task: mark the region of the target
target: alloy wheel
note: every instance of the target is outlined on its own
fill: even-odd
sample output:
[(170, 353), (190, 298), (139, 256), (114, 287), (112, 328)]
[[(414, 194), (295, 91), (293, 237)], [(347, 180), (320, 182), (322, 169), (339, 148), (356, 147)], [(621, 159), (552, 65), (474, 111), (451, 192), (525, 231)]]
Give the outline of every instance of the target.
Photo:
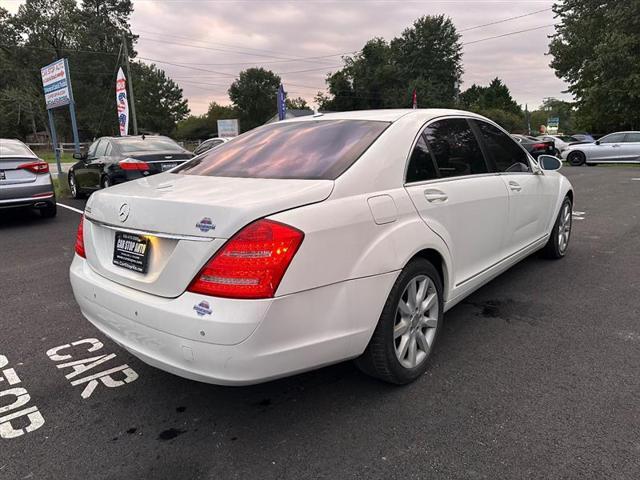
[(572, 216), (571, 207), (570, 203), (565, 203), (560, 217), (560, 221), (558, 227), (558, 246), (560, 253), (564, 254), (568, 246), (570, 236), (571, 232), (572, 222)]
[(403, 292), (397, 305), (394, 328), (394, 347), (397, 359), (403, 367), (411, 369), (416, 367), (426, 360), (435, 338), (439, 315), (439, 302), (437, 290), (432, 280), (427, 275), (419, 275), (410, 280)]
[(76, 176), (72, 175), (70, 176), (69, 177), (69, 181), (70, 191), (72, 196), (75, 197), (77, 196), (77, 189), (75, 181), (75, 177)]

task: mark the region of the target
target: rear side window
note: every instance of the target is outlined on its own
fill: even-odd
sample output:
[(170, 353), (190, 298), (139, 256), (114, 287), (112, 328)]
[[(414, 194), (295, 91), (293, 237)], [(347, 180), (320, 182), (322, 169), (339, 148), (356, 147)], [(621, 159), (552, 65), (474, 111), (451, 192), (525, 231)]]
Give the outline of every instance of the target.
[(627, 133), (625, 137), (625, 142), (630, 143), (640, 143), (640, 132), (636, 133)]
[(530, 169), (526, 153), (519, 145), (506, 134), (496, 127), (486, 122), (473, 120), (478, 127), (480, 134), (485, 146), (490, 159), (494, 162), (496, 171), (501, 172), (526, 172)]
[(412, 153), (409, 163), (406, 176), (406, 183), (430, 180), (438, 177), (432, 158), (429, 152), (428, 147), (422, 135), (421, 135)]
[(613, 133), (615, 134), (611, 134), (604, 137), (600, 140), (601, 144), (605, 144), (620, 143), (624, 141), (625, 134), (623, 133)]
[(35, 156), (28, 147), (20, 143), (14, 142), (4, 141), (0, 140), (0, 156), (33, 157)]
[(452, 177), (477, 174), (488, 173), (488, 169), (476, 138), (468, 123), (465, 119), (445, 119), (430, 124), (425, 130), (425, 137), (436, 162), (440, 176), (445, 177)]
[(355, 120), (320, 120), (310, 121), (275, 123), (260, 127), (205, 153), (173, 171), (181, 174), (232, 177), (255, 178), (314, 179), (335, 179), (353, 164), (390, 124), (386, 122)]

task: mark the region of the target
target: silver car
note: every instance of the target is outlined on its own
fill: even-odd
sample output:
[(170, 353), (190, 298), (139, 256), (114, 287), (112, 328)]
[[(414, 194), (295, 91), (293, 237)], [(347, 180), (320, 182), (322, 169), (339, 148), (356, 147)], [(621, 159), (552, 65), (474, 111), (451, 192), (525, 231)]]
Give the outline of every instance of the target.
[(56, 216), (56, 199), (48, 163), (43, 161), (23, 143), (14, 139), (0, 139), (0, 209), (19, 207), (28, 207), (38, 209), (43, 217), (50, 218)]
[(618, 132), (607, 135), (592, 143), (588, 143), (569, 145), (562, 153), (562, 158), (566, 160), (573, 166), (579, 166), (584, 164), (591, 165), (602, 163), (640, 163), (640, 132), (636, 131), (629, 131), (627, 132)]

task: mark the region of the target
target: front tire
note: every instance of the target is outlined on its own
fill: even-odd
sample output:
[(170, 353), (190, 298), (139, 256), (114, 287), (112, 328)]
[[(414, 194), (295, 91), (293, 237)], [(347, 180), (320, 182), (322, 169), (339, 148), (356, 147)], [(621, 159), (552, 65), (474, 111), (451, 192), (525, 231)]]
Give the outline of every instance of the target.
[(583, 165), (586, 161), (586, 157), (584, 153), (580, 151), (573, 151), (575, 152), (570, 152), (567, 157), (568, 162), (573, 166), (579, 166)]
[(104, 189), (108, 188), (113, 185), (112, 184), (108, 176), (104, 176), (102, 179), (101, 184), (101, 188)]
[(543, 250), (543, 254), (546, 258), (555, 259), (563, 258), (566, 254), (570, 238), (572, 225), (572, 202), (569, 197), (565, 197), (559, 213), (553, 228), (549, 239)]
[(80, 199), (84, 196), (79, 187), (77, 184), (76, 178), (74, 174), (70, 173), (68, 177), (68, 180), (70, 192), (73, 198), (78, 199)]
[(392, 288), (370, 342), (362, 356), (356, 360), (356, 365), (367, 374), (393, 384), (407, 384), (422, 376), (427, 369), (428, 361), (442, 324), (444, 303), (442, 281), (436, 268), (427, 260), (420, 258), (415, 258), (405, 266)]

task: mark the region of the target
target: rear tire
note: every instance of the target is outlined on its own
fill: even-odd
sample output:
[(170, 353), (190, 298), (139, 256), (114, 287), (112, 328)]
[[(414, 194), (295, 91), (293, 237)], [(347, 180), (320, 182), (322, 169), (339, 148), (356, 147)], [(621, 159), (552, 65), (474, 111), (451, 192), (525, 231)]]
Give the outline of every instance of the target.
[(365, 373), (387, 382), (400, 385), (409, 383), (423, 375), (428, 366), (428, 362), (443, 321), (443, 294), (442, 281), (435, 267), (428, 261), (422, 258), (415, 258), (408, 263), (400, 274), (390, 292), (375, 330), (369, 343), (362, 356), (356, 360), (356, 365)]
[(568, 248), (572, 226), (572, 202), (569, 197), (565, 197), (559, 213), (551, 232), (550, 237), (542, 252), (545, 257), (551, 259), (560, 259), (565, 256)]
[(584, 153), (580, 151), (573, 151), (575, 152), (570, 152), (567, 157), (568, 162), (573, 166), (579, 166), (583, 165), (586, 161), (586, 157)]
[(84, 195), (77, 184), (75, 176), (72, 172), (68, 176), (68, 181), (70, 192), (72, 197), (76, 199), (80, 199), (84, 197)]
[(49, 204), (45, 207), (43, 207), (39, 209), (40, 213), (43, 218), (53, 218), (56, 216), (57, 212), (57, 206), (55, 202), (50, 204)]

